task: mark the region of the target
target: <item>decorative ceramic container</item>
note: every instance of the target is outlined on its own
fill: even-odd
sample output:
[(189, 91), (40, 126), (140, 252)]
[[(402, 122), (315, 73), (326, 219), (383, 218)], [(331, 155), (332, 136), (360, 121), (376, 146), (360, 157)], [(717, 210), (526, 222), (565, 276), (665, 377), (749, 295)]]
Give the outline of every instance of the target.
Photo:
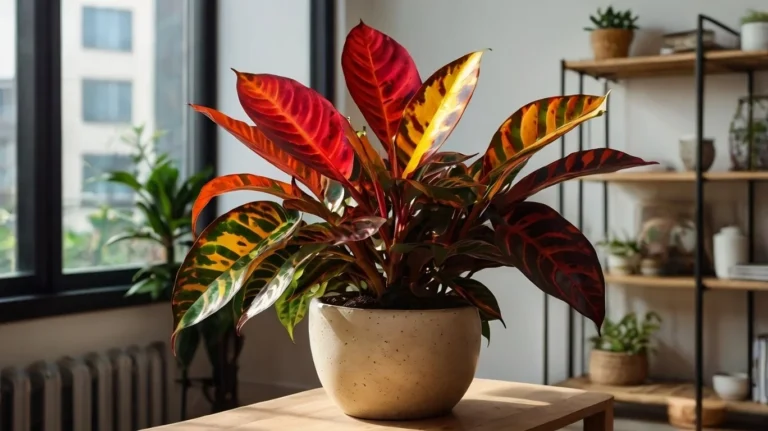
[(637, 269), (639, 255), (629, 257), (611, 254), (607, 256), (608, 273), (616, 275), (630, 275), (636, 273)]
[(737, 226), (725, 226), (713, 237), (714, 253), (714, 260), (715, 272), (718, 278), (730, 278), (729, 270), (735, 265), (748, 263), (748, 241)]
[(658, 276), (661, 272), (662, 263), (658, 259), (648, 257), (641, 259), (640, 266), (640, 274), (647, 276)]
[(597, 384), (621, 386), (632, 385), (638, 385), (642, 383), (646, 380), (648, 372), (648, 358), (646, 353), (635, 354), (631, 354), (620, 352), (612, 352), (594, 349), (590, 352), (589, 371), (589, 377), (592, 382)]
[(743, 24), (742, 23), (740, 35), (740, 46), (742, 51), (768, 51), (768, 22), (751, 22)]
[(634, 37), (634, 31), (627, 29), (596, 29), (591, 31), (590, 38), (595, 60), (600, 60), (614, 58), (624, 58), (629, 56), (629, 50)]
[(748, 375), (745, 373), (718, 373), (713, 376), (713, 387), (715, 391), (722, 400), (735, 401), (744, 400), (750, 394), (750, 384)]
[(309, 309), (309, 333), (312, 356), (319, 379), (328, 394), (345, 414), (355, 417), (378, 420), (403, 420), (425, 418), (448, 414), (464, 395), (474, 378), (481, 345), (481, 325), (478, 309), (470, 306), (457, 308), (428, 310), (394, 310), (353, 308), (330, 305), (314, 298)]
[[(679, 149), (681, 159), (686, 170), (692, 171), (696, 171), (697, 144), (697, 140), (695, 136), (687, 136), (679, 139)], [(715, 156), (714, 140), (710, 138), (704, 138), (702, 141), (702, 171), (707, 171), (713, 164)]]

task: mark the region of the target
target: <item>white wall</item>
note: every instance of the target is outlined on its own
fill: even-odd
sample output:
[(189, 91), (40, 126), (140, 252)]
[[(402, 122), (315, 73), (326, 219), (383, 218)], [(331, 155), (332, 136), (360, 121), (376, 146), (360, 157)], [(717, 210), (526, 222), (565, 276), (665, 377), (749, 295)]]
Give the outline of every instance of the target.
[[(527, 101), (559, 94), (559, 59), (578, 59), (591, 57), (588, 34), (581, 29), (589, 24), (587, 15), (608, 3), (596, 0), (546, 0), (526, 3), (496, 0), (346, 0), (346, 31), (362, 20), (394, 37), (412, 53), (424, 79), (442, 65), (470, 51), (491, 47), (484, 57), (479, 85), (460, 125), (456, 129), (443, 149), (474, 153), (484, 151), (493, 132), (506, 117)], [(677, 138), (694, 131), (694, 80), (687, 78), (637, 80), (613, 85), (610, 108), (611, 146), (648, 159), (678, 163)], [(542, 379), (542, 294), (513, 268), (482, 272), (479, 278), (493, 289), (499, 300), (508, 328), (494, 326), (491, 346), (482, 352), (479, 376), (539, 383)], [(615, 316), (630, 310), (657, 309), (666, 320), (660, 335), (660, 351), (652, 366), (652, 375), (691, 378), (694, 372), (693, 291), (609, 288), (609, 313)], [(611, 2), (615, 8), (630, 8), (640, 16), (636, 51), (649, 48), (661, 33), (694, 29), (697, 13), (705, 13), (733, 27), (746, 9), (765, 7), (764, 0), (717, 1), (683, 0), (619, 0)], [(737, 292), (711, 292), (706, 295), (705, 341), (706, 372), (746, 370), (746, 294)], [(746, 85), (743, 75), (707, 79), (705, 134), (716, 138), (717, 158), (713, 169), (728, 169), (727, 130), (739, 96), (745, 95)], [(557, 380), (566, 376), (565, 305), (551, 301), (550, 379)], [(599, 185), (586, 185), (585, 231), (594, 241), (602, 238), (602, 193)], [(610, 217), (612, 227), (632, 229), (637, 201), (614, 187), (611, 191)], [(603, 124), (600, 118), (585, 129), (586, 147), (603, 146)], [(557, 158), (560, 145), (554, 145), (533, 158), (529, 171)], [(576, 184), (566, 187), (567, 217), (576, 221)], [(556, 206), (558, 192), (554, 189), (538, 194), (535, 199)], [(692, 198), (692, 188), (673, 190), (655, 191), (679, 198)], [(723, 216), (733, 216), (732, 202), (712, 202)], [(344, 107), (356, 122), (362, 120), (349, 97)], [(585, 92), (600, 93), (603, 87), (587, 77)], [(768, 305), (768, 295), (757, 293), (757, 314)], [(766, 232), (764, 225), (759, 235), (760, 256), (765, 256)], [(569, 94), (578, 91), (576, 75), (570, 74), (567, 83)], [(756, 89), (766, 91), (768, 87), (764, 74), (757, 77)], [(757, 330), (768, 330), (768, 316), (762, 315)], [(570, 152), (576, 150), (576, 133), (566, 141)], [(732, 201), (738, 197), (727, 189), (718, 191)], [(756, 216), (757, 223), (765, 219), (766, 211), (764, 206)], [(755, 196), (765, 196), (765, 188), (759, 188)]]

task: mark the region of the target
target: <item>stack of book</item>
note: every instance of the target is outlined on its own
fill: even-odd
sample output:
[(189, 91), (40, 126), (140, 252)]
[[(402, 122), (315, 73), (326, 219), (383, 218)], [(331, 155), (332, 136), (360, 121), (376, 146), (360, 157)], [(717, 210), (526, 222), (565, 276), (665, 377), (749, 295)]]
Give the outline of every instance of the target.
[(768, 264), (742, 264), (730, 267), (729, 272), (729, 277), (736, 279), (760, 281), (768, 281)]
[(753, 359), (753, 380), (752, 385), (753, 389), (752, 396), (752, 400), (759, 403), (768, 404), (768, 334), (764, 334), (759, 336), (754, 340)]

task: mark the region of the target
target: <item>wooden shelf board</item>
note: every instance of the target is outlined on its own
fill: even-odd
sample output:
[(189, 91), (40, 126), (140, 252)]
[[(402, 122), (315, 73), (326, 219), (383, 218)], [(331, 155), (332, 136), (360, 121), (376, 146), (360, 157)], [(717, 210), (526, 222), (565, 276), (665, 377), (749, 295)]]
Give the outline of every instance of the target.
[[(614, 79), (639, 78), (688, 75), (693, 75), (695, 66), (695, 52), (674, 54), (623, 58), (618, 59), (565, 61), (565, 69), (580, 72), (595, 77), (600, 77)], [(739, 72), (768, 70), (768, 51), (746, 52), (739, 50), (713, 50), (705, 53), (706, 74), (723, 74)]]
[[(584, 181), (614, 182), (621, 183), (650, 182), (656, 183), (661, 182), (687, 182), (694, 183), (696, 179), (695, 172), (686, 172), (670, 171), (668, 172), (628, 172), (624, 173), (620, 172), (583, 177)], [(768, 171), (723, 171), (721, 172), (705, 172), (703, 175), (707, 181), (747, 181), (751, 180), (758, 181), (768, 181)]]
[[(595, 392), (606, 393), (613, 395), (616, 401), (639, 404), (666, 405), (669, 397), (695, 398), (695, 389), (693, 384), (689, 383), (667, 382), (655, 382), (637, 386), (613, 386), (594, 384), (585, 376), (570, 379), (556, 384), (556, 386), (578, 389)], [(768, 405), (747, 401), (725, 401), (727, 411), (760, 415), (768, 415)], [(704, 397), (708, 400), (720, 400), (710, 388), (704, 388)]]
[[(695, 289), (695, 279), (691, 276), (683, 276), (679, 277), (669, 276), (620, 275), (610, 274), (604, 274), (606, 283), (656, 288), (687, 289)], [(737, 290), (768, 291), (768, 282), (745, 280), (722, 279), (711, 277), (707, 277), (702, 281), (706, 287), (715, 290)]]

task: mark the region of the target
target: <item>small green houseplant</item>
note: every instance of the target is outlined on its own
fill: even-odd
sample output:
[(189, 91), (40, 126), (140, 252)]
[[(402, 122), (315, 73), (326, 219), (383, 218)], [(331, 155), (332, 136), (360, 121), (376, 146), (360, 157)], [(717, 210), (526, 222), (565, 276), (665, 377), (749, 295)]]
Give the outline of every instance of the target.
[[(409, 53), (392, 38), (360, 22), (347, 36), (341, 62), (348, 89), (381, 146), (375, 146), (322, 96), (292, 79), (273, 75), (236, 72), (239, 101), (255, 126), (202, 106), (192, 106), (238, 138), (246, 146), (291, 177), (290, 183), (249, 173), (225, 175), (208, 182), (195, 203), (192, 218), (216, 195), (240, 189), (271, 194), (284, 202), (254, 201), (235, 208), (217, 218), (197, 236), (177, 275), (172, 302), (176, 335), (222, 309), (233, 309), (238, 330), (254, 316), (272, 307), (292, 337), (295, 326), (308, 314), (312, 354), (321, 383), (346, 414), (371, 419), (405, 419), (445, 414), (461, 399), (474, 375), (482, 334), (489, 338), (490, 321), (502, 321), (500, 308), (491, 290), (472, 276), (486, 268), (516, 267), (541, 290), (562, 300), (600, 326), (604, 316), (604, 278), (595, 250), (581, 232), (549, 206), (527, 200), (532, 194), (568, 179), (650, 163), (616, 150), (598, 149), (576, 152), (515, 181), (515, 177), (532, 155), (570, 130), (605, 111), (606, 96), (577, 95), (546, 98), (527, 104), (502, 122), (482, 157), (440, 150), (469, 103), (478, 81), (482, 51), (469, 53), (442, 67), (423, 82)], [(315, 217), (319, 222), (301, 220), (304, 213)], [(420, 375), (420, 382), (406, 377)], [(392, 394), (382, 403), (382, 394)]]
[(639, 28), (636, 24), (638, 16), (632, 14), (631, 10), (619, 11), (615, 10), (610, 6), (604, 10), (598, 8), (596, 14), (589, 17), (593, 27), (585, 27), (585, 30), (591, 32), (590, 37), (595, 60), (600, 60), (614, 58), (621, 58), (628, 57), (630, 47), (634, 37), (634, 31)]
[(607, 317), (602, 328), (602, 333), (590, 339), (593, 348), (590, 355), (590, 378), (594, 383), (610, 385), (636, 385), (646, 381), (648, 370), (648, 354), (651, 350), (652, 336), (660, 329), (661, 319), (657, 313), (648, 312), (641, 322), (635, 313), (629, 313), (616, 323)]
[(639, 262), (641, 257), (641, 248), (637, 240), (627, 237), (621, 238), (614, 236), (613, 238), (596, 243), (597, 245), (605, 249), (608, 254), (608, 272), (612, 274), (621, 275), (628, 275), (637, 272)]
[(763, 11), (749, 10), (747, 14), (741, 19), (740, 46), (743, 51), (763, 51), (768, 50), (768, 12)]
[[(133, 170), (109, 172), (102, 180), (124, 185), (135, 192), (135, 205), (142, 216), (139, 222), (109, 239), (104, 246), (108, 247), (127, 240), (143, 242), (153, 245), (163, 252), (163, 262), (155, 264), (148, 264), (133, 276), (133, 285), (125, 295), (148, 294), (154, 299), (170, 299), (175, 275), (180, 265), (179, 252), (186, 251), (192, 244), (191, 225), (192, 207), (204, 184), (211, 179), (212, 172), (210, 168), (194, 174), (185, 179), (174, 161), (166, 154), (158, 151), (157, 142), (165, 133), (157, 131), (148, 136), (144, 126), (135, 126), (121, 139), (132, 151)], [(181, 348), (176, 356), (181, 371), (182, 397), (186, 397), (187, 390), (193, 383), (200, 383), (215, 412), (237, 407), (237, 362), (243, 339), (238, 338), (231, 323), (233, 319), (230, 309), (223, 309), (198, 327), (189, 328), (181, 333)], [(189, 379), (188, 369), (201, 343), (204, 347), (212, 367), (212, 377), (203, 379)]]

